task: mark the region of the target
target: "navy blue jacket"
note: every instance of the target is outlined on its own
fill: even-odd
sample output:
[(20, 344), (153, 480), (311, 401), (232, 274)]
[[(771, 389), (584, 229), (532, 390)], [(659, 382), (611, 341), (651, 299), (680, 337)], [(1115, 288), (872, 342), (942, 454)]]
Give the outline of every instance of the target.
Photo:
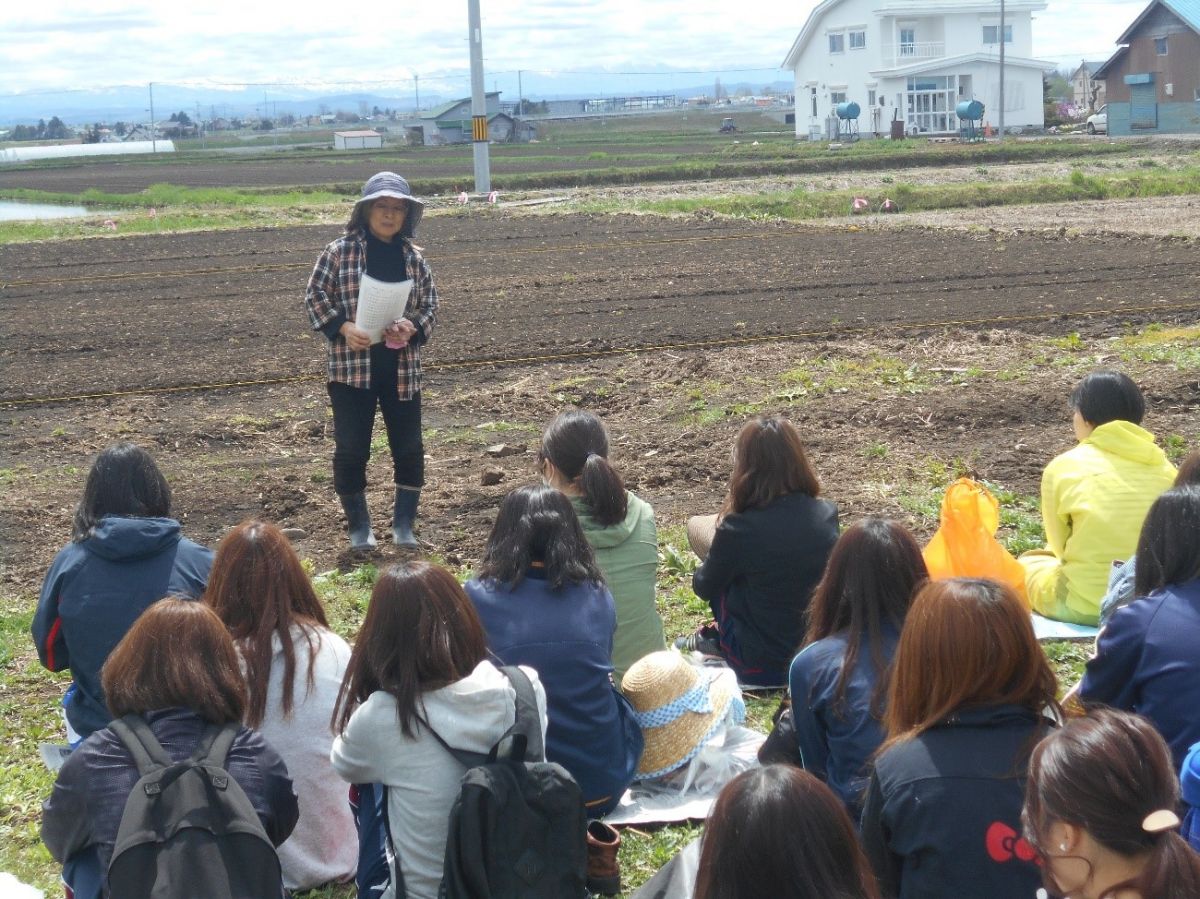
[(1030, 899), (1042, 884), (1032, 848), (1021, 839), (1021, 812), (1029, 757), (1036, 743), (1051, 730), (1051, 723), (1030, 710), (1012, 705), (967, 709), (918, 736), (892, 746), (879, 755), (866, 796), (862, 820), (862, 839), (885, 899)]
[(205, 588), (213, 556), (211, 551), (182, 537), (178, 521), (162, 518), (129, 518), (106, 516), (96, 525), (92, 534), (81, 542), (72, 542), (59, 552), (44, 580), (32, 627), (32, 634), (42, 665), (55, 672), (70, 668), (76, 687), (65, 711), (73, 729), (84, 738), (110, 721), (100, 682), (100, 668), (136, 619), (151, 604), (168, 595), (198, 598)]
[[(140, 777), (134, 760), (118, 736), (106, 727), (93, 733), (65, 761), (50, 796), (43, 805), (42, 839), (53, 857), (62, 863), (86, 848), (96, 847), (101, 871), (107, 871), (127, 798)], [(248, 797), (273, 844), (277, 846), (290, 835), (298, 818), (298, 805), (285, 764), (258, 732), (243, 727), (236, 735), (226, 760), (226, 768)], [(176, 708), (146, 713), (144, 717), (167, 754), (177, 761), (185, 760), (195, 749), (208, 723), (189, 709)]]
[(554, 591), (539, 571), (533, 568), (514, 590), (491, 581), (472, 580), (464, 586), (481, 617), (491, 652), (505, 665), (526, 665), (537, 671), (546, 694), (548, 724), (546, 736), (546, 758), (563, 766), (579, 782), (585, 802), (594, 810), (613, 807), (633, 779), (642, 749), (642, 737), (631, 706), (612, 684), (611, 654), (616, 623), (615, 605), (607, 588), (597, 583), (570, 584)]
[(1192, 745), (1200, 740), (1200, 585), (1200, 578), (1181, 585), (1171, 585), (1116, 610), (1099, 635), (1096, 654), (1087, 664), (1079, 695), (1084, 702), (1106, 704), (1125, 711), (1138, 713), (1150, 719), (1171, 748), (1177, 772)]
[[(847, 634), (840, 632), (806, 646), (793, 660), (789, 676), (793, 721), (804, 769), (827, 783), (845, 804), (853, 819), (857, 819), (870, 772), (869, 763), (885, 737), (881, 723), (872, 712), (873, 702), (881, 711), (883, 702), (875, 702), (879, 676), (876, 671), (869, 643), (863, 640), (848, 678), (841, 702), (835, 702), (835, 691), (847, 650)], [(885, 626), (880, 643), (883, 665), (890, 666), (898, 641), (898, 633), (893, 627)]]
[(709, 553), (693, 577), (693, 591), (708, 602), (721, 630), (722, 650), (743, 681), (765, 684), (784, 684), (790, 662), (802, 640), (808, 603), (839, 533), (835, 504), (797, 491), (781, 497), (765, 507), (726, 516), (717, 527)]

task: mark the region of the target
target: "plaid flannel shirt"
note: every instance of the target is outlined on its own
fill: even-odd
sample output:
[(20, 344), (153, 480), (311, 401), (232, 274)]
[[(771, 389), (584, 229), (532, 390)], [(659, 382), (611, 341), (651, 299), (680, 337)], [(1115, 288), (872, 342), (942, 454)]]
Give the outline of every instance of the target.
[[(306, 310), (314, 331), (322, 331), (340, 318), (351, 323), (355, 320), (360, 280), (366, 266), (366, 235), (362, 229), (354, 229), (325, 247), (318, 259), (308, 283), (305, 296)], [(420, 388), (421, 376), (420, 345), (429, 340), (436, 322), (438, 299), (430, 270), (419, 250), (406, 238), (404, 246), (407, 275), (414, 283), (404, 314), (416, 327), (417, 332), (407, 346), (398, 352), (398, 397), (408, 401)], [(328, 380), (364, 389), (370, 386), (370, 350), (352, 351), (341, 334), (328, 335)]]

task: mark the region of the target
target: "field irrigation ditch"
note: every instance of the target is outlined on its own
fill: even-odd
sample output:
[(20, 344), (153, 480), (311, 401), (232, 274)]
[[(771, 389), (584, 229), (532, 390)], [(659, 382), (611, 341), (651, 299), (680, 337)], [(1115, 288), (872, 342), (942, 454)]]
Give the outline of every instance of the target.
[[(715, 508), (724, 490), (733, 435), (751, 414), (779, 411), (798, 423), (844, 524), (870, 513), (896, 516), (926, 539), (935, 528), (942, 490), (960, 472), (984, 478), (1004, 504), (1001, 537), (1015, 552), (1039, 544), (1038, 479), (1045, 461), (1072, 444), (1065, 397), (1079, 375), (1100, 364), (1121, 367), (1142, 385), (1150, 402), (1146, 424), (1175, 459), (1200, 445), (1200, 290), (1192, 239), (1121, 235), (1122, 219), (1075, 216), (1063, 227), (989, 229), (961, 195), (1011, 191), (1010, 201), (1071, 198), (1044, 190), (1043, 178), (1096, 192), (1098, 183), (1139, 184), (1127, 201), (1154, 212), (1146, 193), (1195, 194), (1191, 146), (1096, 141), (1097, 154), (1079, 155), (1075, 142), (1017, 143), (1007, 162), (990, 146), (949, 149), (851, 147), (862, 163), (832, 172), (754, 172), (755, 179), (628, 186), (619, 181), (636, 169), (706, 167), (758, 156), (793, 166), (823, 164), (829, 152), (773, 136), (743, 150), (714, 136), (611, 132), (564, 136), (529, 173), (574, 172), (573, 179), (518, 190), (569, 192), (568, 203), (531, 209), (434, 206), (420, 233), (442, 294), (443, 318), (429, 350), (425, 396), (428, 481), (419, 529), (432, 557), (464, 573), (474, 564), (502, 494), (531, 479), (538, 434), (554, 413), (571, 404), (596, 410), (612, 430), (614, 459), (632, 488), (655, 505), (660, 529), (660, 605), (672, 635), (687, 631), (707, 615), (689, 589), (690, 558), (681, 528), (688, 514)], [(0, 447), (0, 867), (53, 891), (56, 869), (37, 838), (39, 804), (53, 780), (37, 760), (36, 743), (59, 738), (57, 700), (67, 680), (39, 668), (27, 632), (42, 573), (69, 534), (71, 515), (93, 454), (116, 439), (135, 440), (154, 452), (171, 482), (186, 533), (211, 546), (230, 524), (254, 514), (303, 530), (298, 543), (339, 632), (354, 635), (376, 570), (393, 557), (387, 549), (365, 563), (342, 552), (341, 519), (328, 477), (331, 447), (319, 342), (307, 331), (300, 299), (316, 251), (337, 233), (354, 183), (379, 168), (412, 169), (416, 188), (429, 193), (411, 153), (324, 159), (288, 171), (289, 162), (182, 154), (172, 162), (58, 165), (0, 172), (0, 197), (19, 191), (124, 193), (131, 208), (117, 237), (77, 239), (100, 231), (95, 223), (0, 231)], [(841, 215), (854, 191), (895, 194), (900, 174), (935, 209), (967, 205), (953, 229), (920, 227), (918, 214), (852, 221)], [(627, 834), (621, 857), (628, 886), (636, 886), (698, 830), (674, 827)], [(370, 496), (379, 530), (387, 513), (385, 451), (372, 461)], [(621, 153), (643, 157), (604, 187), (578, 187), (580, 171), (622, 170), (610, 160)], [(1076, 677), (1085, 651), (1075, 644), (1047, 647), (1066, 683)], [(229, 201), (240, 176), (279, 167), (290, 181), (246, 184), (245, 204)], [(921, 152), (931, 156), (919, 166), (884, 168), (874, 158)], [(462, 159), (449, 152), (434, 159), (465, 174), (428, 176), (469, 180)], [(752, 719), (765, 724), (776, 699), (751, 702)], [(211, 191), (206, 204), (189, 202), (188, 189)], [(499, 484), (481, 484), (484, 468), (499, 468)], [(1070, 206), (1027, 206), (1030, 218)], [(154, 196), (138, 193), (152, 184), (179, 185)], [(498, 442), (514, 451), (498, 459), (485, 452)], [(348, 897), (345, 888), (311, 895)]]

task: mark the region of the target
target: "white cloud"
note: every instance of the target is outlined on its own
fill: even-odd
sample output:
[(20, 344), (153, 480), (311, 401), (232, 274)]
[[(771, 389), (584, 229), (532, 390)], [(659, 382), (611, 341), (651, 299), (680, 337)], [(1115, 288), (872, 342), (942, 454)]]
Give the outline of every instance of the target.
[[(415, 7), (390, 0), (365, 0), (343, 7), (313, 0), (210, 0), (198, 5), (145, 0), (60, 0), (44, 11), (31, 4), (5, 3), (0, 11), (0, 33), (10, 37), (0, 58), (0, 84), (13, 93), (124, 84), (219, 82), (405, 84), (417, 73), (432, 90), (440, 83), (461, 91), (467, 81), (466, 7), (462, 2), (436, 2)], [(745, 13), (727, 0), (481, 0), (488, 86), (497, 81), (515, 82), (515, 72), (706, 70), (725, 68), (760, 68), (751, 80), (769, 80), (791, 44), (816, 0), (777, 0), (748, 4)], [(1054, 0), (1035, 20), (1035, 55), (1065, 63), (1111, 55), (1115, 39), (1143, 6), (1145, 0)]]

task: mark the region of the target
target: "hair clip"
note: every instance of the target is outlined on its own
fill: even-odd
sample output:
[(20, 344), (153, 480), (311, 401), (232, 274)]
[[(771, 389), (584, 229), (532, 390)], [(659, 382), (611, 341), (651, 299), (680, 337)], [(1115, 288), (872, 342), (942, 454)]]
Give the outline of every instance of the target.
[(1161, 809), (1150, 813), (1144, 819), (1142, 823), (1142, 829), (1149, 833), (1156, 834), (1180, 827), (1180, 820), (1174, 811), (1167, 809)]

